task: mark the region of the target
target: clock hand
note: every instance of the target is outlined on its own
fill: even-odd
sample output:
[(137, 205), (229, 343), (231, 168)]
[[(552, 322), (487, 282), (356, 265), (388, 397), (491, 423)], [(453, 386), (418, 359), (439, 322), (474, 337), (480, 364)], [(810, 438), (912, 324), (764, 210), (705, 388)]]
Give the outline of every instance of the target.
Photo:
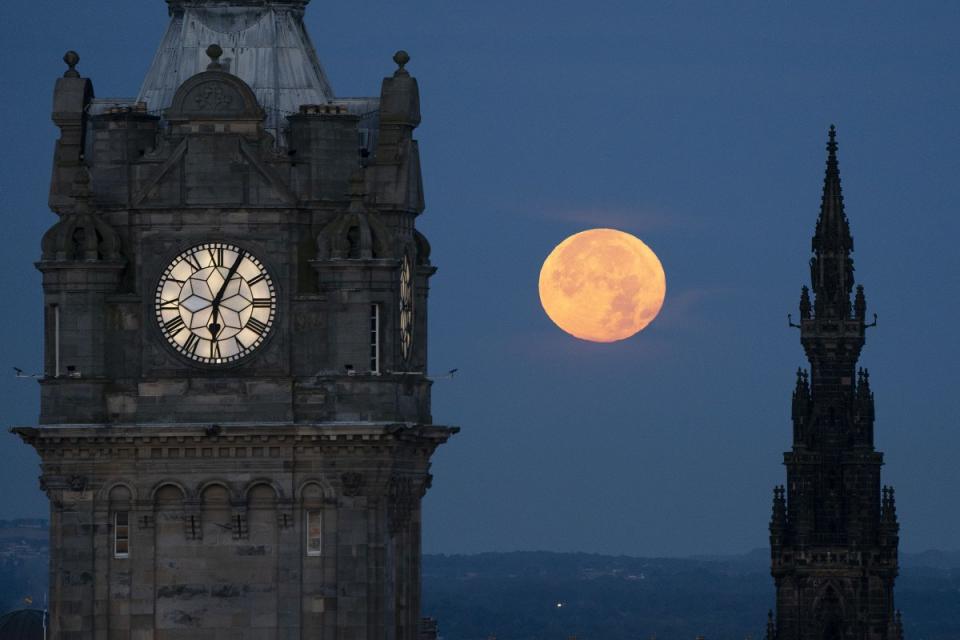
[(221, 325), (217, 321), (218, 317), (219, 305), (223, 298), (227, 285), (236, 273), (240, 264), (245, 256), (245, 252), (240, 250), (223, 283), (215, 297), (212, 303), (213, 308), (211, 318), (211, 322), (208, 326), (213, 340), (215, 340), (221, 329)]
[(218, 316), (218, 304), (215, 304), (212, 312), (210, 324), (208, 326), (208, 330), (210, 331), (212, 340), (216, 340), (217, 336), (222, 329), (221, 325), (217, 322)]

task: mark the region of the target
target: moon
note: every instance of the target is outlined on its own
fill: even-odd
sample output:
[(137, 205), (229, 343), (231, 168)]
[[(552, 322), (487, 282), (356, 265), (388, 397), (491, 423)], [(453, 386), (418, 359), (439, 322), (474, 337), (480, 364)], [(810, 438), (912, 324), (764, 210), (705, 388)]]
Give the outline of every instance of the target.
[(666, 278), (661, 262), (653, 251), (637, 237), (615, 229), (595, 228), (572, 235), (556, 246), (543, 263), (539, 279), (539, 292), (541, 303), (547, 315), (560, 329), (580, 339), (595, 342), (615, 342), (631, 337), (646, 327), (660, 313), (666, 293)]

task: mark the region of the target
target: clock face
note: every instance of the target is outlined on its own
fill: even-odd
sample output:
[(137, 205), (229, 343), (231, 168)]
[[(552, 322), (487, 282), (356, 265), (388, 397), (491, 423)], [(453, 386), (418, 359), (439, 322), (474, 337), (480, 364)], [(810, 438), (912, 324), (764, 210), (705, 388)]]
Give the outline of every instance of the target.
[(261, 345), (273, 327), (277, 303), (276, 291), (266, 267), (249, 252), (234, 245), (222, 243), (207, 243), (192, 247), (178, 255), (163, 272), (157, 287), (155, 300), (156, 316), (162, 333), (173, 348), (186, 357), (205, 364), (222, 364), (234, 362), (248, 355)]
[(400, 334), (401, 354), (404, 360), (409, 359), (412, 350), (413, 336), (413, 289), (411, 265), (409, 258), (405, 255), (401, 263), (400, 276), (400, 316), (399, 320)]

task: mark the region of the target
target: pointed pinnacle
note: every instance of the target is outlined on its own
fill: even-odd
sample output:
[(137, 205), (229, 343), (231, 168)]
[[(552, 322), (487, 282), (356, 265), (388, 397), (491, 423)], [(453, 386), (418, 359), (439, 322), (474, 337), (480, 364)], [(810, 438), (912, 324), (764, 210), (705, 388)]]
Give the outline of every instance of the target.
[(828, 152), (827, 163), (827, 179), (835, 178), (837, 182), (838, 194), (839, 196), (839, 169), (837, 156), (838, 144), (836, 140), (836, 128), (831, 124), (828, 134), (828, 141), (826, 147)]
[(811, 265), (813, 289), (816, 296), (816, 313), (846, 318), (850, 312), (850, 295), (854, 282), (852, 261), (849, 256), (853, 249), (853, 241), (845, 213), (837, 155), (836, 128), (832, 126), (829, 131), (827, 147), (828, 151), (820, 211), (812, 244), (812, 248), (816, 256)]

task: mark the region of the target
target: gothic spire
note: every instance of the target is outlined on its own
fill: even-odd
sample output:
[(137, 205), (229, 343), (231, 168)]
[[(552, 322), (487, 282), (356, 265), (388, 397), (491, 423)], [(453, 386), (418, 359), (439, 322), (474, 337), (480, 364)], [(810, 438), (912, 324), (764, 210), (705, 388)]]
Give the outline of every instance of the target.
[[(784, 454), (788, 482), (774, 490), (770, 530), (771, 570), (777, 589), (776, 626), (768, 625), (767, 640), (804, 640), (827, 637), (870, 637), (879, 626), (887, 630), (882, 640), (903, 640), (889, 630), (894, 628), (893, 588), (898, 569), (899, 530), (892, 488), (880, 490), (883, 455), (874, 448), (874, 400), (869, 373), (856, 367), (865, 342), (867, 301), (862, 287), (854, 287), (852, 259), (853, 243), (842, 197), (835, 128), (830, 126), (822, 201), (812, 245), (811, 286), (801, 288), (798, 325), (788, 316), (789, 325), (799, 329), (801, 345), (810, 364), (809, 372), (798, 370), (792, 399), (793, 449)], [(867, 599), (855, 594), (864, 576), (877, 587)], [(808, 594), (824, 589), (823, 581), (835, 582), (827, 597), (809, 599)], [(824, 632), (823, 622), (832, 618), (832, 630)], [(839, 547), (850, 552), (835, 553)]]
[(853, 250), (853, 242), (844, 208), (837, 154), (836, 129), (832, 124), (829, 130), (827, 148), (828, 153), (820, 213), (812, 243), (814, 257), (811, 261), (811, 277), (815, 300), (815, 313), (831, 317), (848, 317), (850, 309), (850, 296), (853, 285), (853, 263), (850, 255)]

